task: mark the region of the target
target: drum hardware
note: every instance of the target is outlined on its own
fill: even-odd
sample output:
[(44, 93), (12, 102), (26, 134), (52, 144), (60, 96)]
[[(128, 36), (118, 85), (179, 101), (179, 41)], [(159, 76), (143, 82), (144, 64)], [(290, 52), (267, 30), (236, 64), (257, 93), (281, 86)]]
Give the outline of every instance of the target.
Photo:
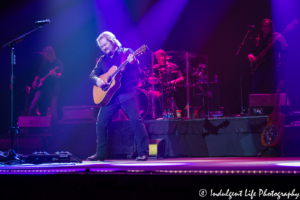
[[(188, 54), (188, 59), (190, 59), (195, 58), (199, 56), (197, 53), (192, 53), (192, 52)], [(185, 60), (186, 58), (186, 54), (182, 55), (180, 55), (176, 57), (180, 60)], [(184, 53), (186, 53), (185, 51)]]
[[(142, 118), (151, 118), (151, 113), (153, 108), (152, 101), (152, 91), (148, 91), (138, 88), (139, 92), (139, 101), (140, 113)], [(158, 94), (155, 90), (154, 93), (154, 106), (155, 116), (157, 117), (161, 116), (161, 111), (160, 113), (161, 107), (161, 102), (159, 96), (159, 92)], [(123, 116), (125, 119), (129, 119), (126, 113), (125, 114), (123, 110), (121, 112)]]

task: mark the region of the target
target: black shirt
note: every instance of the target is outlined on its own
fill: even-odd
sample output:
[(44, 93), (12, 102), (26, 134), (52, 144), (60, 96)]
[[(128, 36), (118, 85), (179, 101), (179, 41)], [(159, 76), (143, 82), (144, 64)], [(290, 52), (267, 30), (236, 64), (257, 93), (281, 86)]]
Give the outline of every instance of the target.
[[(120, 102), (123, 102), (133, 97), (138, 94), (137, 85), (138, 87), (138, 60), (133, 64), (127, 64), (125, 67), (124, 71), (121, 73), (123, 74), (121, 80), (121, 86), (115, 94), (113, 98), (117, 97)], [(124, 48), (120, 48), (118, 49), (117, 49), (112, 57), (105, 55), (101, 56), (97, 63), (95, 68), (94, 69), (91, 73), (89, 77), (93, 84), (96, 85), (97, 80), (99, 76), (109, 71), (109, 69), (113, 66), (119, 67), (127, 58), (129, 54), (133, 54), (133, 50)]]
[[(272, 48), (267, 52), (264, 58), (265, 60), (262, 62), (257, 70), (258, 71), (278, 71), (281, 63), (280, 62), (280, 54), (282, 51), (281, 43), (279, 41), (275, 41)], [(264, 39), (263, 39), (261, 43), (257, 45), (255, 41), (255, 45), (253, 49), (253, 53), (252, 53), (255, 57), (259, 55), (270, 43), (273, 39), (273, 38), (272, 34), (270, 34)]]
[(182, 74), (177, 65), (176, 65), (172, 63), (167, 63), (167, 74), (164, 73), (165, 70), (160, 70), (165, 68), (166, 67), (158, 64), (154, 65), (154, 71), (155, 73), (159, 73), (159, 75), (162, 80), (162, 82), (166, 82), (165, 83), (169, 82), (173, 80), (175, 80), (180, 77), (182, 77)]
[[(51, 70), (57, 67), (58, 68), (54, 71), (57, 73), (63, 73), (63, 66), (62, 62), (57, 59), (56, 58), (53, 62), (45, 61), (42, 64), (39, 70), (38, 75), (40, 79), (45, 78), (43, 77), (47, 76), (50, 71)], [(50, 75), (44, 80), (42, 86), (38, 89), (48, 91), (54, 91), (58, 92), (59, 88), (59, 86), (60, 78), (56, 77)]]

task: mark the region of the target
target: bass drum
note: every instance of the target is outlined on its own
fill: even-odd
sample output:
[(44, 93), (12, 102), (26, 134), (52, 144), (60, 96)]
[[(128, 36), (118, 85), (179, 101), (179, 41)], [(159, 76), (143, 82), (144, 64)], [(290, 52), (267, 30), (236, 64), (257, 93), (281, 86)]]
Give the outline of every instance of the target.
[[(139, 92), (139, 101), (140, 111), (141, 117), (147, 119), (151, 119), (152, 117), (152, 103), (151, 105), (152, 91), (148, 92), (142, 89), (138, 88)], [(161, 117), (161, 103), (159, 94), (155, 93), (154, 94), (155, 112), (155, 116), (156, 118)], [(125, 119), (128, 119), (128, 117), (126, 113), (122, 110), (122, 114)]]

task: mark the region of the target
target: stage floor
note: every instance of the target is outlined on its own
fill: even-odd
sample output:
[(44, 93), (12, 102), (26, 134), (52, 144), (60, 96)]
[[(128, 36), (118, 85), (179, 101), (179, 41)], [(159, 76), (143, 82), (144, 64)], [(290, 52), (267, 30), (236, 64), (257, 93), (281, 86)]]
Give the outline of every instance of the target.
[(140, 162), (133, 160), (106, 160), (105, 162), (95, 161), (84, 161), (81, 163), (73, 163), (29, 164), (5, 165), (0, 165), (0, 174), (24, 174), (33, 175), (44, 174), (115, 174), (124, 174), (128, 175), (132, 174), (155, 175), (231, 175), (240, 176), (247, 175), (264, 176), (277, 175), (300, 176), (300, 158), (296, 157), (278, 157), (274, 158), (266, 157), (210, 157), (208, 158), (164, 158), (162, 159), (150, 158), (145, 162)]

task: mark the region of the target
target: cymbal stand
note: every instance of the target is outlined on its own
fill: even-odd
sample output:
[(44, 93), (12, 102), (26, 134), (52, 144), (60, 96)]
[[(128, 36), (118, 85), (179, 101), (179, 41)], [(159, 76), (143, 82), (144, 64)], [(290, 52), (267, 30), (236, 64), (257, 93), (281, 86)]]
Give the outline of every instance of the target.
[(240, 115), (243, 116), (245, 115), (245, 111), (243, 105), (243, 95), (242, 90), (243, 92), (242, 85), (242, 68), (241, 59), (239, 55), (239, 53), (241, 49), (244, 44), (245, 41), (248, 36), (249, 32), (250, 34), (250, 30), (249, 28), (240, 46), (239, 47), (237, 52), (236, 55), (238, 57), (238, 61), (240, 69), (240, 86), (241, 102), (241, 111)]
[(155, 115), (155, 107), (154, 92), (154, 54), (152, 51), (151, 54), (152, 70), (151, 68), (152, 72), (151, 74), (152, 78), (152, 82), (151, 84), (152, 90), (152, 95), (151, 99), (152, 107), (152, 117), (154, 120), (156, 116)]
[(187, 89), (187, 116), (188, 120), (190, 118), (190, 114), (189, 101), (189, 79), (188, 75), (189, 69), (189, 63), (188, 52), (186, 52), (186, 57), (185, 55), (186, 59), (186, 81), (187, 87), (186, 85)]

